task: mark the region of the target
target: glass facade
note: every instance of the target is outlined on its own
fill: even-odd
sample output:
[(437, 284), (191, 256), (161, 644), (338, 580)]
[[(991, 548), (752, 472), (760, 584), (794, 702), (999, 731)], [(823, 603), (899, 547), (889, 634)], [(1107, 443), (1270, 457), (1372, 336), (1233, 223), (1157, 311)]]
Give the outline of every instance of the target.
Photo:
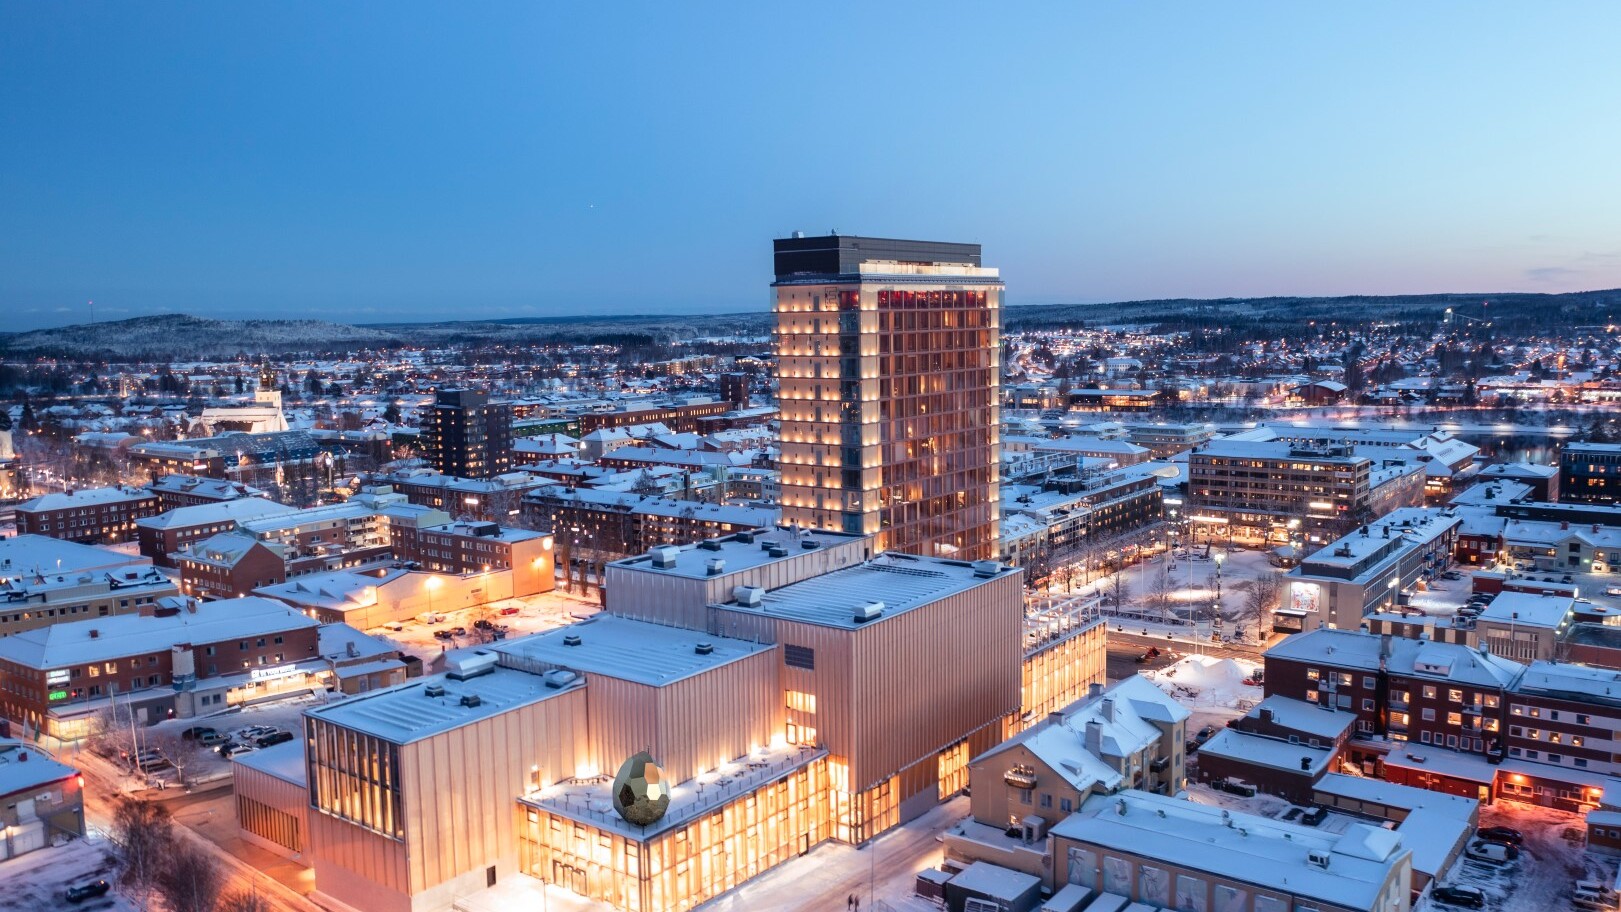
[(820, 528), (877, 535), (880, 549), (972, 560), (995, 557), (999, 536), (1000, 283), (963, 276), (951, 286), (886, 282), (880, 275), (865, 278), (854, 286), (783, 286), (777, 296), (784, 519)]
[(825, 755), (702, 816), (642, 838), (563, 815), (538, 802), (519, 802), (520, 869), (530, 875), (631, 912), (683, 912), (807, 851), (832, 835), (828, 802), (828, 770)]
[(392, 743), (318, 720), (306, 719), (306, 757), (311, 808), (348, 821), (389, 838), (403, 841), (404, 835), (399, 776), (399, 747)]

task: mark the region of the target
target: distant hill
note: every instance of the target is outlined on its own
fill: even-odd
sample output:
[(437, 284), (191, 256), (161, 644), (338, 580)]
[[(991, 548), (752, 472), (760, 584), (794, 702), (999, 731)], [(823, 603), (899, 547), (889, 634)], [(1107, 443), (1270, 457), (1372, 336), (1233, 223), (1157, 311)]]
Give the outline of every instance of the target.
[(223, 358), (242, 354), (273, 353), (295, 351), (337, 351), (363, 347), (396, 345), (400, 340), (397, 336), (380, 330), (314, 320), (262, 320), (234, 321), (207, 319), (178, 313), (17, 333), (0, 338), (0, 349), (8, 353), (115, 360), (137, 358)]

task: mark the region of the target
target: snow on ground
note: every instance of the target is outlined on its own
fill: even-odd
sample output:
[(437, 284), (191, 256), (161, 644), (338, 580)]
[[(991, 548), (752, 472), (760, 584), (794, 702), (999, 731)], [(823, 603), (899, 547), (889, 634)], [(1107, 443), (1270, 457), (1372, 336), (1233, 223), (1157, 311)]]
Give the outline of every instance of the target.
[[(428, 624), (416, 619), (404, 622), (399, 632), (380, 626), (366, 632), (387, 639), (404, 651), (429, 663), (446, 651), (481, 643), (474, 622), (483, 617), (508, 628), (507, 639), (561, 627), (593, 615), (601, 609), (600, 602), (581, 596), (556, 591), (520, 598), (499, 600), (488, 605), (441, 613), (445, 618), (444, 622)], [(445, 639), (436, 638), (433, 632), (463, 627), (467, 634)], [(517, 614), (503, 615), (501, 610), (517, 608)]]
[[(1502, 867), (1461, 857), (1442, 880), (1446, 884), (1480, 888), (1488, 897), (1487, 912), (1541, 912), (1569, 908), (1574, 882), (1588, 878), (1611, 884), (1615, 875), (1615, 863), (1585, 852), (1581, 815), (1513, 802), (1503, 801), (1481, 809), (1480, 826), (1507, 826), (1519, 830), (1525, 837), (1521, 858)], [(1452, 908), (1436, 902), (1427, 893), (1414, 912), (1451, 912)]]
[[(73, 840), (63, 845), (38, 850), (0, 863), (0, 912), (38, 912), (45, 909), (70, 908), (93, 912), (134, 912), (135, 906), (126, 898), (117, 893), (115, 873), (116, 862), (104, 841)], [(65, 903), (64, 894), (68, 887), (105, 878), (115, 889), (104, 896), (75, 906)]]
[(1245, 660), (1191, 654), (1164, 668), (1141, 673), (1157, 686), (1191, 710), (1232, 718), (1243, 714), (1263, 698), (1263, 688), (1257, 684), (1245, 684), (1261, 664)]

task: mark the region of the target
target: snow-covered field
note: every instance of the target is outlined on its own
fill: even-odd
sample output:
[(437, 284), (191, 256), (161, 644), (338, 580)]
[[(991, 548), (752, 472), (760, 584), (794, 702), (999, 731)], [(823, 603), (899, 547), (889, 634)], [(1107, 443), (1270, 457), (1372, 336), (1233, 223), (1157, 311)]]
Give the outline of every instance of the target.
[[(40, 912), (47, 909), (68, 908), (94, 912), (135, 912), (135, 906), (116, 891), (116, 861), (104, 842), (74, 840), (63, 845), (39, 850), (0, 863), (0, 912)], [(66, 903), (64, 893), (68, 887), (105, 878), (115, 888), (104, 896), (75, 905)]]

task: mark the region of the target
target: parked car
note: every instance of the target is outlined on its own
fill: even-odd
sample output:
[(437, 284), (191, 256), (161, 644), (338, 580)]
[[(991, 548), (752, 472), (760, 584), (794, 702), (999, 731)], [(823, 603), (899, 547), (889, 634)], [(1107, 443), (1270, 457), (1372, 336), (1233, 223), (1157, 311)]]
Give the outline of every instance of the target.
[(1621, 586), (1610, 586), (1605, 589), (1605, 595), (1615, 597), (1621, 597)]
[(1465, 855), (1473, 859), (1494, 864), (1506, 864), (1518, 858), (1519, 849), (1513, 845), (1476, 839), (1465, 848)]
[(1472, 887), (1438, 886), (1432, 892), (1432, 897), (1438, 902), (1448, 905), (1474, 909), (1484, 908), (1485, 898), (1484, 892)]
[(476, 619), (473, 625), (475, 629), (493, 629), (494, 624), (491, 620), (484, 618)]
[(1195, 734), (1195, 739), (1201, 743), (1207, 741), (1216, 734), (1216, 728), (1212, 725), (1206, 725)]
[(245, 741), (251, 740), (278, 730), (272, 727), (259, 725), (255, 725), (240, 729), (237, 733), (238, 736), (236, 740)]
[(453, 639), (454, 634), (449, 630), (442, 629), (433, 631), (433, 636), (438, 639), (445, 640)]
[(291, 732), (282, 730), (260, 737), (255, 743), (257, 747), (262, 748), (288, 742), (293, 740), (295, 736)]
[(182, 738), (188, 740), (199, 740), (203, 735), (216, 733), (216, 729), (206, 726), (192, 726), (182, 731)]
[(465, 636), (467, 632), (466, 628), (462, 626), (458, 626), (451, 628), (451, 633), (457, 636)]
[(90, 899), (102, 896), (109, 892), (110, 886), (106, 880), (97, 880), (92, 882), (71, 886), (65, 893), (65, 898), (69, 903), (78, 904)]
[(257, 750), (257, 747), (251, 743), (228, 742), (219, 749), (221, 756), (227, 759)]
[(1488, 841), (1519, 845), (1523, 843), (1523, 834), (1518, 830), (1504, 826), (1491, 826), (1477, 829), (1476, 837)]
[(502, 616), (512, 616), (517, 615), (521, 610), (517, 607), (505, 607), (499, 610)]
[(212, 731), (197, 738), (198, 743), (207, 747), (213, 747), (224, 743), (230, 739), (227, 736), (216, 731)]

